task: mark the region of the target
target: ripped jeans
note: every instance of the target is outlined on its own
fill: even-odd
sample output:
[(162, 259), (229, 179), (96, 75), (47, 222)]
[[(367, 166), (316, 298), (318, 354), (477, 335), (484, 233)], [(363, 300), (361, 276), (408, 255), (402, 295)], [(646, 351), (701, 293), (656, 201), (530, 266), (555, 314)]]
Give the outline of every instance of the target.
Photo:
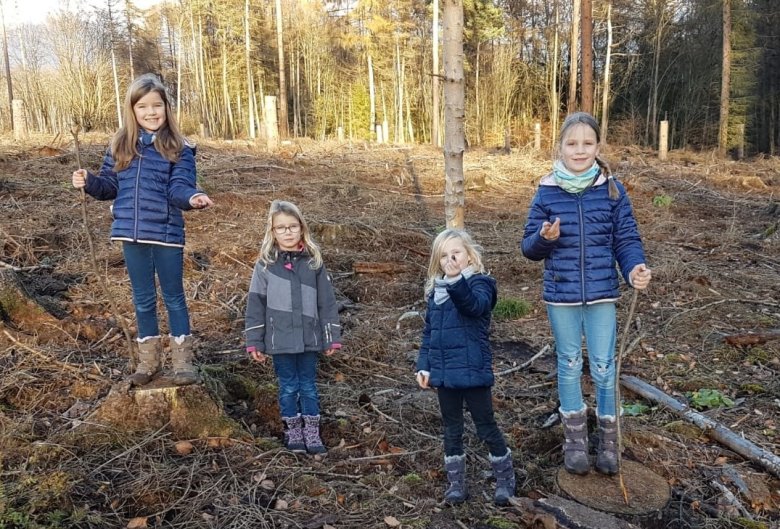
[(583, 364), (582, 349), (582, 337), (584, 333), (587, 347), (591, 379), (595, 385), (598, 417), (615, 416), (616, 411), (614, 395), (615, 383), (615, 375), (616, 309), (615, 302), (604, 302), (590, 305), (565, 306), (547, 305), (548, 316), (556, 344), (558, 375), (558, 389), (562, 412), (570, 412), (582, 410), (585, 406), (580, 382)]

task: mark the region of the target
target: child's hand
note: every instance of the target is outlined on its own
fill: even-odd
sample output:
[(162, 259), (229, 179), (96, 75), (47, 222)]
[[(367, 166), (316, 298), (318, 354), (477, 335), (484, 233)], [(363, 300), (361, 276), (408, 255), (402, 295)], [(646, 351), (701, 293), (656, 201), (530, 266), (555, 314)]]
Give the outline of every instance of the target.
[(74, 171), (72, 175), (72, 183), (73, 187), (77, 189), (81, 189), (85, 187), (88, 175), (86, 169), (79, 169)]
[(190, 198), (190, 204), (193, 208), (198, 209), (204, 209), (213, 205), (213, 201), (205, 194), (199, 194)]
[(455, 256), (447, 257), (446, 256), (441, 258), (440, 265), (446, 277), (453, 277), (458, 276), (461, 272), (461, 267), (457, 261)]
[(251, 356), (253, 360), (259, 363), (264, 364), (267, 358), (267, 356), (260, 351), (255, 350), (251, 352)]
[(429, 386), (429, 379), (430, 375), (425, 373), (421, 371), (419, 371), (416, 375), (416, 379), (419, 386), (423, 389), (427, 389)]
[(556, 216), (555, 222), (551, 224), (548, 220), (544, 222), (541, 229), (540, 234), (543, 238), (549, 241), (553, 241), (558, 239), (560, 235), (560, 218)]
[(632, 287), (639, 290), (645, 289), (648, 285), (651, 279), (651, 270), (644, 264), (639, 264), (633, 268), (629, 275), (630, 282)]
[(324, 352), (325, 356), (329, 356), (333, 355), (336, 351), (336, 349), (334, 348), (329, 348)]

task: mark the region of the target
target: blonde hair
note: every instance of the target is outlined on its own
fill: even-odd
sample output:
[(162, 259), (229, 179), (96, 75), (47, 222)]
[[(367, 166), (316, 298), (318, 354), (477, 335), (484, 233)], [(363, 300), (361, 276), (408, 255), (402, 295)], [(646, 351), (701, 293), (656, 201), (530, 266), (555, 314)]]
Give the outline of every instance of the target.
[(161, 155), (170, 162), (177, 162), (186, 141), (180, 131), (170, 104), (166, 89), (154, 74), (145, 74), (135, 79), (128, 89), (123, 106), (123, 124), (114, 136), (111, 145), (111, 151), (115, 162), (114, 171), (119, 171), (128, 167), (134, 157), (139, 155), (137, 144), (139, 136), (139, 125), (135, 117), (134, 106), (139, 100), (151, 92), (159, 93), (165, 108), (166, 122), (155, 133), (154, 146)]
[(425, 295), (428, 296), (435, 286), (435, 280), (442, 277), (443, 271), (440, 264), (440, 260), (443, 246), (452, 239), (459, 239), (462, 243), (467, 253), (470, 265), (474, 270), (475, 273), (485, 273), (484, 267), (481, 256), (481, 247), (475, 243), (471, 236), (463, 230), (453, 229), (446, 229), (437, 235), (433, 242), (425, 287)]
[[(576, 125), (581, 124), (588, 126), (595, 132), (597, 143), (601, 144), (601, 138), (600, 127), (597, 121), (591, 114), (584, 112), (576, 112), (567, 116), (561, 128), (559, 136), (559, 140), (556, 146), (555, 155), (559, 158), (560, 148), (569, 130)], [(608, 179), (609, 191), (609, 197), (613, 200), (619, 199), (619, 192), (615, 183), (613, 175), (608, 163), (598, 156), (594, 159)]]
[(264, 237), (261, 247), (259, 260), (266, 265), (275, 262), (278, 255), (278, 249), (274, 235), (273, 228), (273, 220), (275, 215), (282, 213), (296, 218), (301, 227), (300, 233), (304, 248), (310, 257), (309, 266), (315, 270), (322, 266), (323, 262), (320, 248), (313, 240), (309, 228), (298, 207), (291, 202), (279, 200), (274, 200), (271, 204), (269, 210)]

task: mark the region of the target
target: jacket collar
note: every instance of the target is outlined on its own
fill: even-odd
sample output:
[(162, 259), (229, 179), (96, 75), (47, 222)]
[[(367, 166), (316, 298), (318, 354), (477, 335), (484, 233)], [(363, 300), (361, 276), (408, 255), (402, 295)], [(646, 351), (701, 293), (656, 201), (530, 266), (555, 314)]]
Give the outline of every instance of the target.
[(139, 128), (139, 132), (138, 141), (141, 146), (145, 147), (153, 144), (156, 137), (156, 133), (148, 131), (142, 128)]

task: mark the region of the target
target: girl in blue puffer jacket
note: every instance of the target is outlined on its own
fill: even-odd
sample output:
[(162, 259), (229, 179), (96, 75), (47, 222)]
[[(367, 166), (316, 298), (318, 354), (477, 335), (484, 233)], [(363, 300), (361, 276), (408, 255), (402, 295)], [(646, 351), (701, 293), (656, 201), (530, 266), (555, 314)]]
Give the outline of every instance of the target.
[(147, 74), (135, 80), (128, 89), (123, 108), (123, 125), (114, 136), (97, 176), (81, 168), (72, 174), (72, 184), (99, 200), (113, 200), (111, 240), (122, 241), (124, 258), (132, 288), (137, 324), (139, 359), (136, 371), (128, 380), (135, 385), (145, 385), (161, 368), (162, 344), (158, 326), (155, 275), (158, 279), (168, 314), (174, 383), (181, 385), (194, 383), (198, 378), (193, 364), (192, 336), (183, 285), (184, 210), (207, 208), (213, 204), (210, 198), (196, 188), (195, 148), (187, 144), (176, 123), (164, 85), (152, 74)]
[(464, 502), (468, 496), (465, 478), (465, 457), (463, 445), (464, 418), (462, 405), (467, 405), (479, 437), (488, 445), (490, 459), (496, 481), (495, 504), (506, 505), (515, 491), (515, 477), (510, 450), (494, 418), (491, 387), (494, 383), (489, 333), (492, 312), (497, 300), (496, 281), (485, 273), (478, 247), (467, 233), (459, 230), (448, 229), (440, 233), (433, 242), (426, 287), (428, 302), (422, 342), (418, 357), (416, 379), (421, 388), (436, 387), (444, 426), (445, 465), (449, 486), (445, 493), (445, 501), (454, 504)]
[(617, 263), (627, 283), (637, 289), (647, 288), (652, 274), (645, 264), (645, 256), (630, 202), (624, 187), (613, 178), (607, 165), (598, 157), (600, 148), (600, 128), (595, 118), (580, 111), (567, 117), (560, 132), (559, 154), (551, 173), (543, 177), (530, 207), (521, 246), (524, 255), (533, 260), (544, 260), (544, 280), (543, 295), (556, 344), (560, 409), (564, 430), (564, 466), (569, 473), (586, 474), (591, 470), (588, 457), (587, 418), (580, 382), (582, 371), (582, 335), (586, 339), (591, 377), (595, 386), (600, 437), (595, 470), (605, 474), (615, 474), (618, 468), (615, 384), (616, 301), (619, 297)]

